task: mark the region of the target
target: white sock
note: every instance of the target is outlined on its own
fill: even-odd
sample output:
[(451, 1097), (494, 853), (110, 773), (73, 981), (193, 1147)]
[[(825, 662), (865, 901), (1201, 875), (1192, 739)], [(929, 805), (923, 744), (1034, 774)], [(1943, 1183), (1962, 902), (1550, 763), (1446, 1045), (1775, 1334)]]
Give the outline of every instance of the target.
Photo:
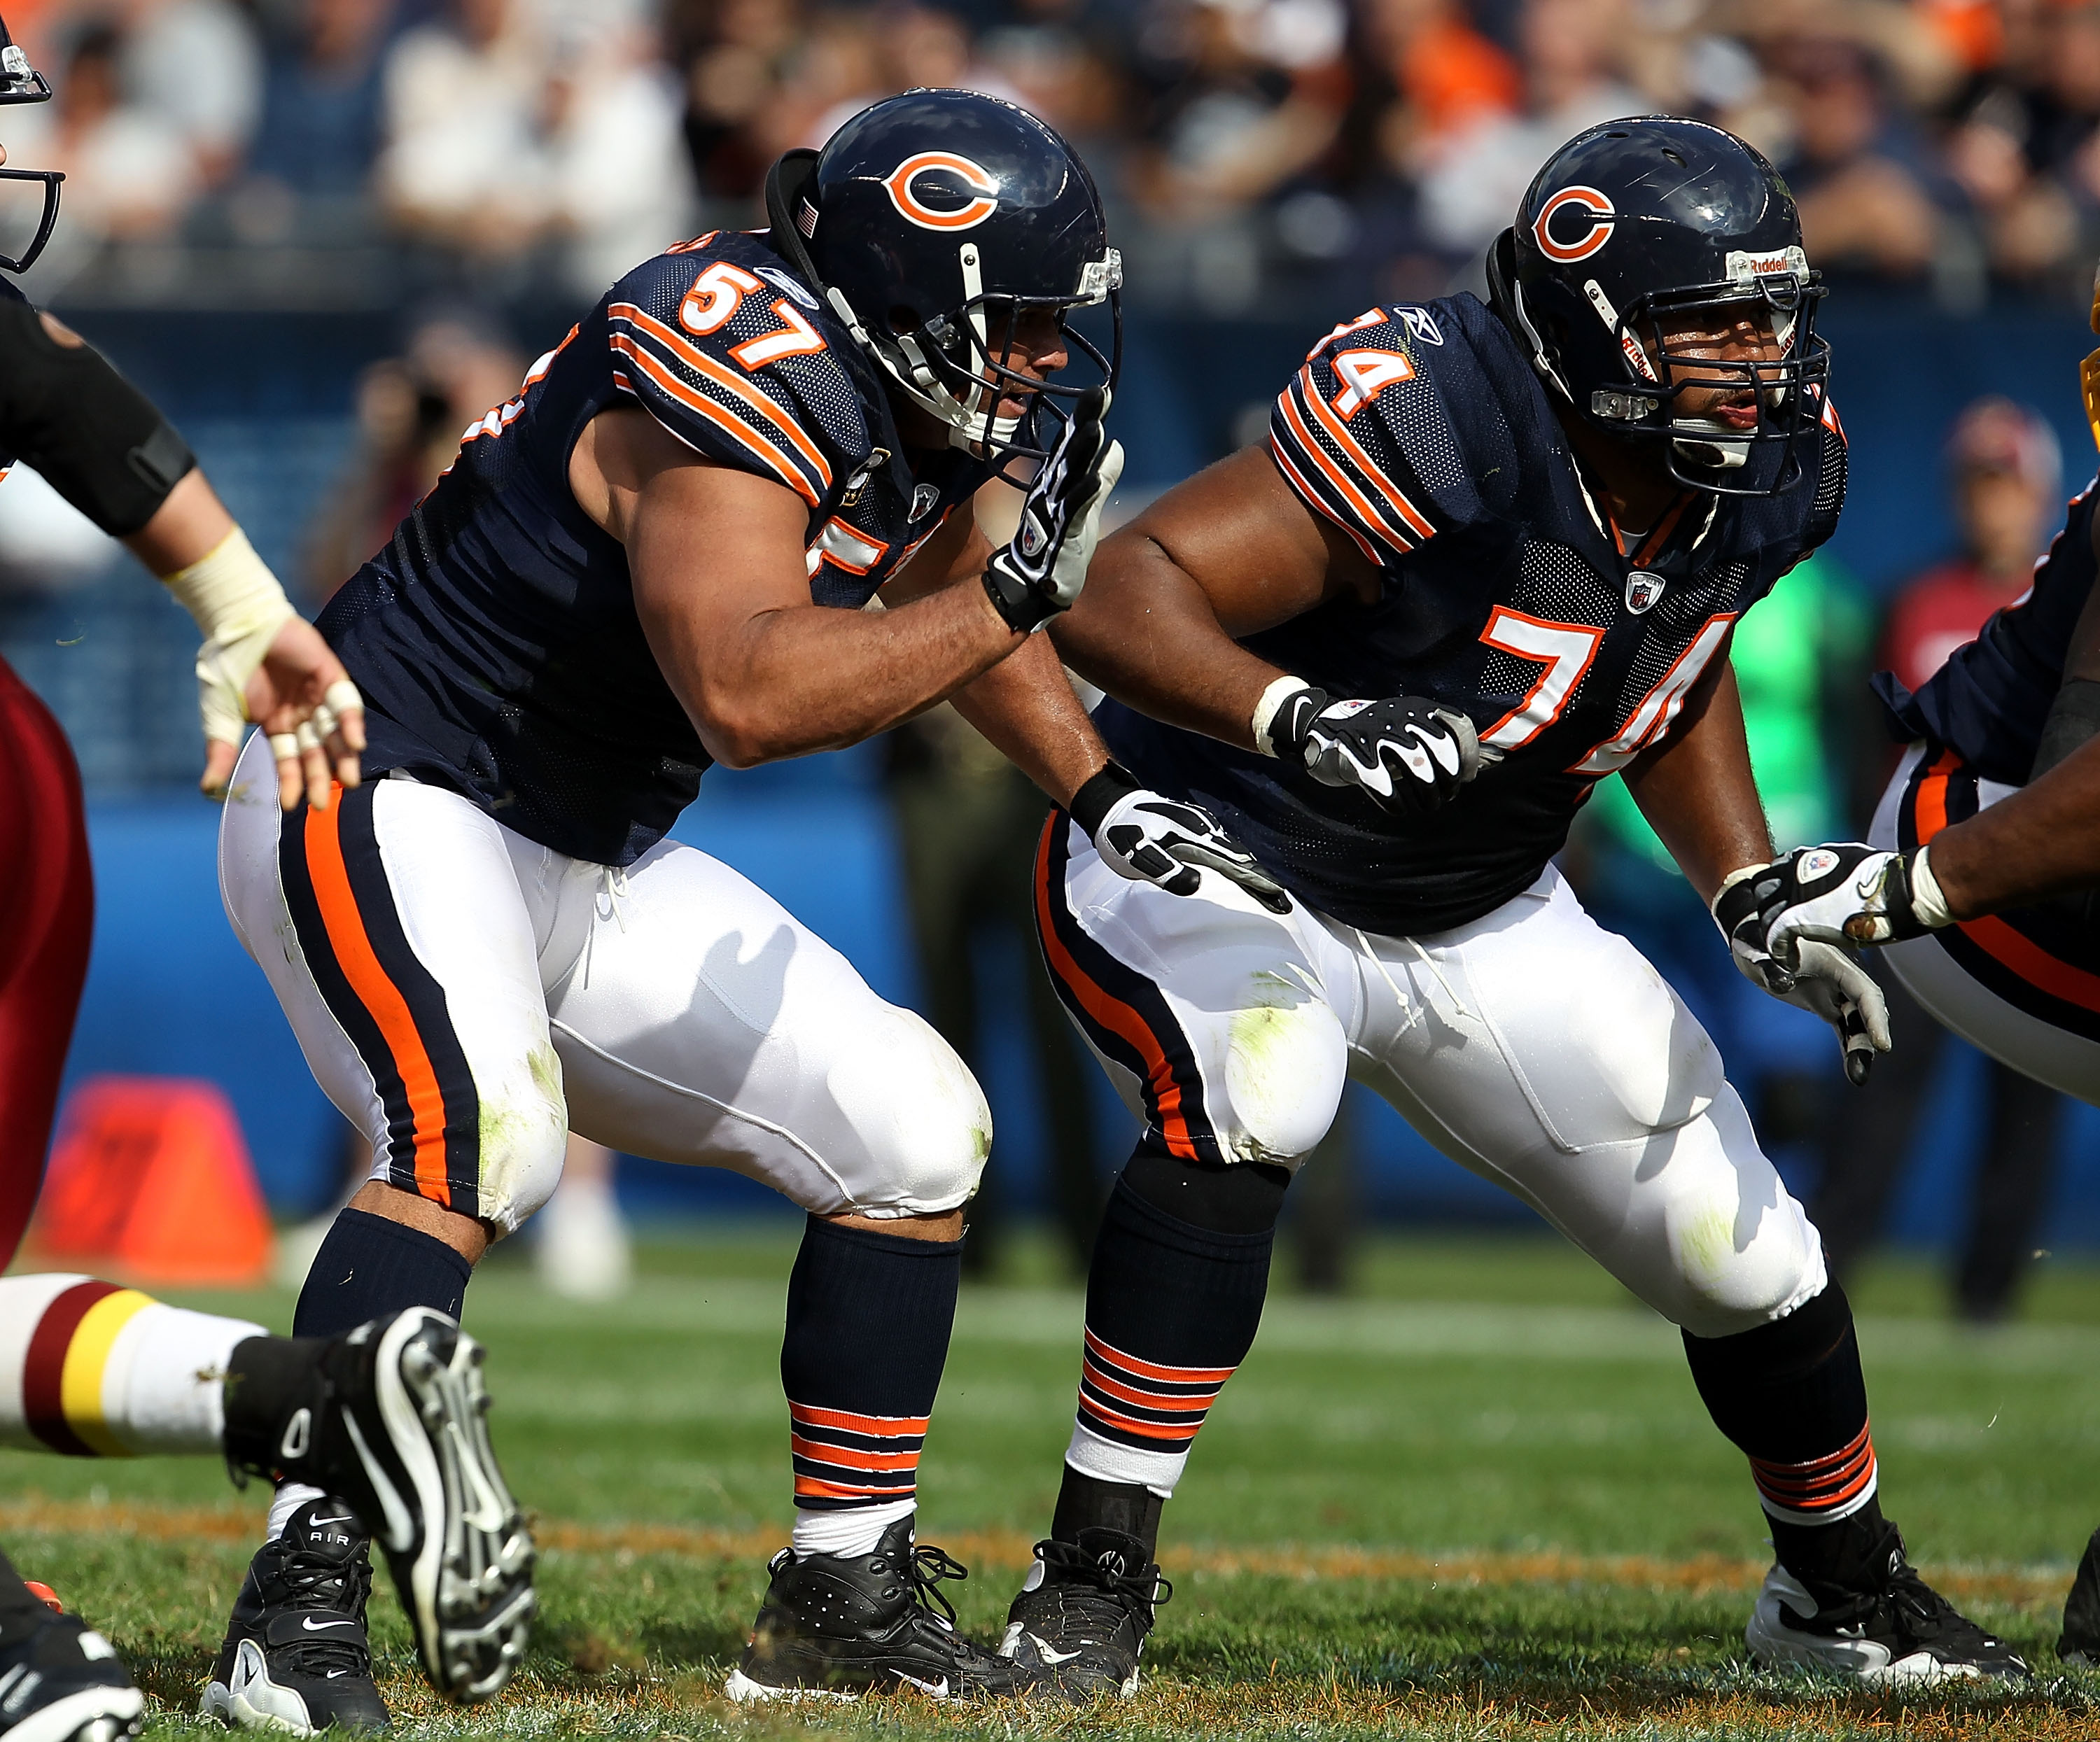
[(885, 1532), (898, 1520), (914, 1515), (916, 1500), (906, 1499), (833, 1510), (796, 1510), (792, 1547), (798, 1556), (817, 1553), (852, 1559), (871, 1553)]
[[(0, 1279), (0, 1444), (111, 1456), (213, 1453), (223, 1449), (223, 1385), (227, 1363), (237, 1344), (264, 1331), (254, 1323), (172, 1307), (139, 1292), (76, 1275), (39, 1275)], [(39, 1371), (29, 1370), (31, 1347), (38, 1347)]]
[(277, 1488), (269, 1511), (266, 1540), (273, 1541), (281, 1536), (293, 1514), (307, 1502), (325, 1497), (324, 1490), (295, 1481), (285, 1481)]

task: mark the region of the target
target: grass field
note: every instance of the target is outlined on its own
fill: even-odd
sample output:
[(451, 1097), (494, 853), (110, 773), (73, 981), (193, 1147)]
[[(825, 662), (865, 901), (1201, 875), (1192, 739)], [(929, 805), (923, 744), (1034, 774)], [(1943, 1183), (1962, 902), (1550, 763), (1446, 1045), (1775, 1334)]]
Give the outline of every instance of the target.
[[(828, 1731), (861, 1735), (2023, 1736), (2100, 1735), (2100, 1677), (2062, 1671), (2051, 1648), (2071, 1567), (2100, 1511), (2100, 1269), (2047, 1266), (2021, 1322), (1983, 1335), (1943, 1325), (1935, 1285), (1919, 1267), (1885, 1267), (1857, 1289), (1886, 1506), (1930, 1577), (2025, 1649), (2040, 1674), (2019, 1693), (1872, 1697), (1748, 1669), (1740, 1634), (1766, 1553), (1745, 1467), (1704, 1418), (1673, 1332), (1551, 1241), (1419, 1241), (1381, 1245), (1348, 1300), (1273, 1297), (1258, 1347), (1213, 1413), (1163, 1530), (1161, 1559), (1178, 1588), (1148, 1652), (1148, 1686), (1136, 1701), (1084, 1713), (940, 1709), (915, 1696), (820, 1711), (744, 1715), (719, 1696), (789, 1519), (777, 1343), (792, 1233), (761, 1230), (646, 1250), (640, 1286), (619, 1305), (583, 1309), (540, 1296), (523, 1268), (494, 1261), (469, 1295), (467, 1325), (490, 1346), (497, 1444), (513, 1485), (538, 1519), (545, 1614), (527, 1669), (496, 1706), (456, 1714), (423, 1691), (391, 1593), (374, 1601), (375, 1642), (400, 1726), (414, 1735), (716, 1736)], [(158, 1702), (156, 1736), (183, 1733), (262, 1515), (260, 1493), (236, 1493), (208, 1462), (92, 1463), (0, 1453), (0, 1537), (26, 1572), (45, 1578), (110, 1633)], [(922, 1530), (973, 1568), (959, 1603), (966, 1627), (994, 1634), (1053, 1496), (1075, 1377), (1079, 1294), (1024, 1273), (1018, 1286), (968, 1290), (922, 1475)], [(200, 1301), (285, 1325), (289, 1298), (269, 1294)]]

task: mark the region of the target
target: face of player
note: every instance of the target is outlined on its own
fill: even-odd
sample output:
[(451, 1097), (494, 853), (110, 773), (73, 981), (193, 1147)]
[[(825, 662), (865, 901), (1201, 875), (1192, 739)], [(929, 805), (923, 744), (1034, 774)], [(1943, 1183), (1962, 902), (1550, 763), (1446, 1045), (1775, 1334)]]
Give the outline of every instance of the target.
[[(1045, 380), (1067, 365), (1070, 351), (1056, 311), (1047, 308), (1023, 309), (1012, 321), (995, 313), (987, 318), (988, 348), (993, 359), (1004, 368), (1037, 382)], [(995, 415), (1003, 418), (1020, 417), (1027, 410), (1026, 390), (1010, 381), (999, 402)]]
[[(1674, 420), (1715, 424), (1753, 434), (1758, 426), (1758, 390), (1752, 386), (1745, 366), (1776, 364), (1785, 357), (1785, 344), (1775, 329), (1772, 310), (1765, 304), (1742, 304), (1732, 308), (1692, 311), (1662, 329), (1662, 346), (1670, 359), (1671, 380), (1683, 383), (1671, 398), (1669, 412)], [(1777, 406), (1779, 393), (1776, 384), (1764, 388), (1767, 412)], [(1701, 368), (1705, 363), (1727, 367)]]

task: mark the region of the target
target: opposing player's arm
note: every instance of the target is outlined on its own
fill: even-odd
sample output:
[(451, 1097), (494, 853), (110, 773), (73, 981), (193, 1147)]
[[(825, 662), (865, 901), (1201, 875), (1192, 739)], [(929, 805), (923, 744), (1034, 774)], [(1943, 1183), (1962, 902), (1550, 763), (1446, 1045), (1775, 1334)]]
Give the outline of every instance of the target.
[[(1069, 805), (1082, 785), (1110, 761), (1105, 748), (1074, 693), (1048, 636), (1032, 636), (1021, 649), (954, 693), (952, 703), (968, 721), (1060, 805)], [(885, 606), (902, 604), (954, 586), (974, 591), (993, 548), (971, 512), (956, 510), (882, 590)]]
[(587, 428), (570, 458), (570, 484), (585, 513), (626, 547), (639, 620), (660, 665), (712, 756), (737, 768), (857, 743), (941, 700), (1016, 650), (1025, 639), (1007, 626), (982, 587), (946, 587), (893, 611), (866, 614), (819, 607), (811, 602), (804, 548), (808, 505), (785, 485), (701, 459), (639, 408), (602, 412)]
[(1347, 590), (1374, 598), (1377, 576), (1339, 530), (1315, 515), (1282, 478), (1266, 447), (1249, 447), (1176, 487), (1101, 545), (1084, 594), (1050, 631), (1067, 664), (1109, 694), (1154, 717), (1245, 748), (1255, 748), (1251, 722), (1256, 703), (1284, 673), (1238, 645), (1235, 640), (1298, 616)]
[(1769, 862), (1773, 856), (1771, 839), (1751, 770), (1739, 688), (1726, 655), (1714, 659), (1687, 695), (1680, 719), (1662, 743), (1645, 752), (1626, 767), (1622, 776), (1637, 805), (1704, 901), (1710, 903), (1729, 872)]

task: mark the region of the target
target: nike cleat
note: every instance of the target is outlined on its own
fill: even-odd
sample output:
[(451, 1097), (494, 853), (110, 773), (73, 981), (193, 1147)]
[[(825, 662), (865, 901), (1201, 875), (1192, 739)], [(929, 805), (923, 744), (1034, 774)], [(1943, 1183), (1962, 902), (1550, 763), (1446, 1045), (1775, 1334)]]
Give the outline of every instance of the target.
[(0, 1742), (116, 1742), (136, 1735), (143, 1722), (144, 1701), (108, 1640), (75, 1616), (60, 1614), (39, 1622), (24, 1638), (0, 1648)]
[(419, 1307), (359, 1328), (320, 1347), (311, 1374), (299, 1380), (300, 1407), (277, 1413), (260, 1436), (247, 1422), (236, 1435), (234, 1401), (228, 1402), (228, 1458), (241, 1466), (310, 1483), (347, 1501), (383, 1552), (410, 1621), (424, 1673), (439, 1692), (461, 1702), (487, 1700), (504, 1687), (523, 1656), (536, 1605), (532, 1582), (534, 1550), (522, 1515), (505, 1485), (488, 1437), (482, 1347), (444, 1314)]
[(201, 1712), (234, 1727), (269, 1730), (298, 1736), (311, 1735), (332, 1726), (366, 1734), (387, 1729), (390, 1718), (373, 1675), (365, 1615), (372, 1579), (368, 1536), (347, 1503), (330, 1497), (307, 1503), (294, 1512), (281, 1533), (258, 1552), (236, 1599), (228, 1632), (202, 1701)]
[(914, 1546), (911, 1519), (893, 1524), (869, 1555), (851, 1557), (782, 1550), (770, 1563), (771, 1582), (739, 1668), (729, 1678), (726, 1691), (739, 1704), (797, 1696), (853, 1700), (866, 1694), (911, 1688), (938, 1700), (981, 1700), (1026, 1693), (1041, 1679), (1036, 1674), (981, 1648), (955, 1631), (954, 1607), (936, 1587), (942, 1580), (966, 1578), (967, 1570), (936, 1547)]
[(1886, 1527), (1880, 1575), (1868, 1587), (1855, 1589), (1800, 1578), (1777, 1563), (1767, 1573), (1745, 1634), (1753, 1659), (1767, 1668), (1818, 1668), (1875, 1683), (1916, 1686), (1955, 1679), (2018, 1678), (2028, 1674), (2027, 1665), (2010, 1647), (1966, 1618), (1923, 1581), (1907, 1559), (1900, 1534), (1892, 1524)]
[(1035, 1544), (1035, 1563), (1012, 1606), (1000, 1652), (1022, 1667), (1042, 1673), (1069, 1699), (1081, 1705), (1112, 1694), (1128, 1697), (1138, 1688), (1142, 1645), (1154, 1621), (1157, 1606), (1171, 1598), (1172, 1588), (1139, 1538), (1104, 1527), (1081, 1528), (1075, 1544), (1049, 1538)]

